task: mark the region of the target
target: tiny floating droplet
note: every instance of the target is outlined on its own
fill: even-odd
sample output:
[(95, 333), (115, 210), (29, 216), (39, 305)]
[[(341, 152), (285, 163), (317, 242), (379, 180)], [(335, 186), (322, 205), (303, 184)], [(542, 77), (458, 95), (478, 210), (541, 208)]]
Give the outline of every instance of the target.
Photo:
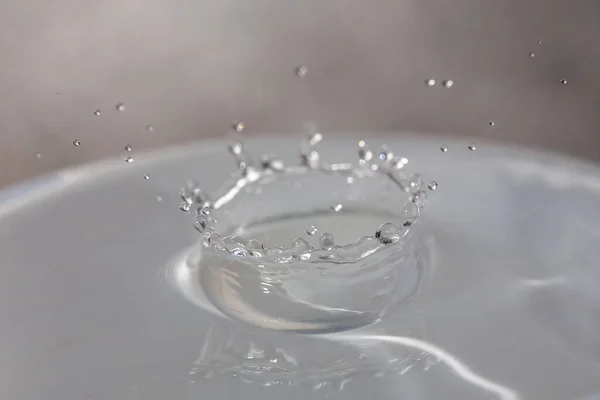
[(488, 124), (491, 126), (495, 126), (495, 122), (490, 120)]
[(134, 160), (134, 158), (130, 156), (129, 156), (125, 158), (125, 162), (130, 163), (132, 163)]
[(38, 159), (42, 158), (42, 154), (38, 152), (38, 153), (35, 154), (35, 157)]
[(429, 181), (428, 188), (433, 191), (437, 189), (438, 187), (438, 183), (435, 181), (431, 181), (430, 183)]
[(324, 233), (319, 237), (319, 242), (322, 248), (326, 250), (332, 249), (335, 243), (333, 235), (329, 233)]
[(132, 151), (132, 147), (129, 145), (127, 145), (124, 147), (125, 151), (130, 152)]
[(317, 229), (315, 226), (310, 226), (306, 231), (306, 233), (310, 236), (312, 236), (316, 234), (318, 230)]
[(440, 147), (440, 150), (445, 153), (446, 152), (448, 151), (448, 147), (444, 145)]
[(144, 177), (145, 180), (149, 180), (150, 179), (150, 175), (149, 174), (145, 174)]
[(468, 149), (472, 151), (475, 151), (476, 150), (476, 146), (474, 145), (468, 145)]
[(442, 83), (442, 84), (445, 88), (449, 88), (453, 86), (454, 82), (451, 80), (444, 80)]
[(542, 44), (542, 40), (538, 40), (537, 43), (538, 44)]
[(73, 145), (77, 147), (80, 146), (81, 143), (80, 140), (77, 139), (73, 141)]
[(563, 78), (560, 80), (560, 82), (561, 84), (566, 85), (568, 83), (567, 79)]
[(121, 112), (125, 110), (125, 104), (123, 103), (118, 103), (115, 107), (117, 111)]
[(350, 176), (349, 178), (348, 176), (346, 180), (348, 184), (353, 184), (354, 182), (354, 177)]
[(150, 132), (154, 131), (154, 126), (152, 125), (147, 125), (146, 128), (147, 131)]
[(534, 58), (536, 56), (535, 52), (530, 52), (529, 55), (530, 58)]
[(341, 211), (343, 207), (342, 204), (335, 204), (337, 205), (332, 205), (331, 208), (333, 211), (337, 212)]
[(428, 87), (432, 87), (434, 86), (436, 82), (435, 79), (427, 79), (425, 82), (425, 83)]
[(97, 109), (94, 111), (94, 115), (99, 116), (101, 115), (101, 110)]
[(241, 155), (243, 152), (243, 144), (240, 142), (236, 142), (231, 145), (230, 145), (229, 149), (231, 154), (237, 156)]
[(184, 212), (188, 212), (189, 211), (191, 206), (186, 202), (182, 202), (179, 207), (180, 210)]
[(162, 196), (158, 195), (157, 194), (156, 199), (159, 203), (160, 202), (162, 201)]
[(59, 92), (57, 92), (56, 95), (59, 96), (62, 94)]
[(308, 72), (308, 68), (305, 66), (300, 66), (296, 68), (296, 75), (299, 77), (305, 77)]
[(245, 128), (245, 123), (243, 122), (238, 122), (234, 123), (233, 127), (236, 132), (242, 132)]

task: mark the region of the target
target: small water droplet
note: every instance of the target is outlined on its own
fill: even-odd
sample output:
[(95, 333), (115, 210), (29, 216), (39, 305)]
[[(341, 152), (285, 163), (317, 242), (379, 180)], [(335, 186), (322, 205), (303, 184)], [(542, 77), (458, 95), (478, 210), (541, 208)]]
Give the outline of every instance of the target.
[(154, 130), (154, 126), (152, 125), (148, 125), (147, 124), (146, 129), (149, 132), (153, 132)]
[(332, 205), (331, 208), (333, 211), (337, 212), (341, 211), (343, 207), (342, 204), (334, 204), (336, 205)]
[(305, 77), (308, 72), (308, 68), (305, 66), (300, 66), (296, 68), (296, 75), (299, 77)]
[(474, 145), (468, 145), (468, 149), (472, 151), (475, 151), (476, 150), (476, 146)]
[(414, 193), (411, 197), (411, 201), (420, 209), (424, 207), (426, 203), (427, 199), (427, 194), (426, 192), (422, 190), (418, 190), (418, 191)]
[(537, 43), (538, 44), (542, 44), (542, 40), (538, 40)]
[(310, 258), (310, 251), (312, 250), (312, 246), (305, 240), (301, 238), (297, 238), (292, 242), (291, 249), (292, 254), (302, 260), (306, 260)]
[(188, 212), (189, 211), (191, 206), (186, 202), (182, 202), (179, 207), (180, 210), (184, 212)]
[(127, 145), (124, 147), (125, 151), (130, 152), (132, 151), (132, 147), (129, 145)]
[(59, 92), (57, 92), (56, 95), (59, 96), (62, 94)]
[(536, 56), (535, 52), (530, 52), (529, 55), (530, 58), (534, 58)]
[(232, 155), (238, 156), (242, 154), (243, 152), (243, 144), (240, 142), (236, 142), (229, 146), (229, 150)]
[(130, 163), (132, 163), (134, 160), (134, 158), (130, 156), (129, 156), (125, 158), (125, 162)]
[(490, 120), (488, 124), (493, 127), (494, 125), (495, 127), (495, 122)]
[(162, 196), (158, 195), (157, 194), (156, 199), (159, 203), (160, 202), (162, 201)]
[(149, 180), (150, 179), (150, 175), (149, 174), (145, 174), (144, 177), (145, 180)]
[(429, 181), (428, 188), (433, 191), (437, 189), (438, 187), (438, 183), (435, 181), (431, 181), (430, 183)]
[(35, 154), (35, 157), (38, 159), (42, 158), (42, 154), (38, 152), (38, 153)]
[(348, 176), (346, 180), (348, 184), (353, 184), (354, 182), (354, 177), (350, 176), (349, 178)]
[(99, 116), (101, 115), (101, 110), (97, 109), (94, 111), (94, 115)]
[(125, 110), (125, 104), (123, 103), (118, 103), (115, 107), (117, 111), (122, 112)]
[(234, 123), (233, 127), (236, 132), (243, 132), (243, 131), (245, 128), (245, 123), (243, 122), (236, 122), (238, 123)]
[(567, 79), (563, 78), (561, 80), (560, 78), (560, 83), (564, 85), (566, 85), (568, 83)]
[(81, 143), (80, 140), (77, 139), (73, 141), (73, 145), (77, 147), (80, 146)]
[(440, 150), (445, 153), (446, 152), (448, 151), (448, 147), (444, 145), (440, 147)]
[(318, 230), (317, 229), (315, 226), (310, 226), (306, 231), (306, 233), (310, 236), (312, 236), (316, 234)]
[(319, 143), (323, 140), (323, 136), (320, 132), (316, 132), (312, 134), (311, 134), (309, 138), (309, 145), (312, 147), (316, 146)]
[(319, 242), (322, 248), (326, 250), (332, 249), (335, 243), (333, 235), (329, 233), (324, 233), (319, 237)]
[(444, 80), (442, 83), (442, 84), (445, 88), (449, 88), (453, 86), (454, 82), (451, 80)]
[(432, 87), (434, 86), (436, 82), (435, 79), (427, 79), (425, 82), (425, 83), (428, 87)]

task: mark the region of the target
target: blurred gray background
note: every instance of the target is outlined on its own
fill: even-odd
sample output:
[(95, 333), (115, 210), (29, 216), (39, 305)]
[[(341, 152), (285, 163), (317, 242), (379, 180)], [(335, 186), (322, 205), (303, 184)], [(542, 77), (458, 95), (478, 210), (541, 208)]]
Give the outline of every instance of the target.
[[(477, 144), (489, 140), (551, 150), (600, 161), (600, 77), (600, 2), (587, 0), (197, 0), (0, 0), (0, 186), (52, 170), (107, 157), (123, 155), (126, 143), (135, 151), (225, 134), (234, 121), (245, 121), (248, 136), (264, 133), (288, 135), (304, 133), (308, 122), (314, 122), (322, 131), (417, 132), (472, 136)], [(306, 65), (309, 73), (301, 79), (295, 75), (295, 67)], [(451, 89), (438, 85), (444, 78), (455, 81)], [(436, 78), (435, 87), (426, 87), (425, 79)], [(120, 101), (126, 104), (123, 113), (114, 109)]]

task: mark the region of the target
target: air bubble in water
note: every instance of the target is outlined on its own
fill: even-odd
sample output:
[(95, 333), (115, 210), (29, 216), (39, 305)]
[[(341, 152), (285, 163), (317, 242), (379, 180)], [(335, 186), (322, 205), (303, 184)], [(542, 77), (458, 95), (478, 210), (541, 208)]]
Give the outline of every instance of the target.
[(335, 243), (333, 235), (329, 233), (324, 233), (319, 237), (319, 242), (322, 248), (326, 250), (332, 249)]
[(476, 150), (476, 146), (474, 145), (468, 145), (468, 149), (472, 151), (475, 151)]
[(236, 132), (243, 132), (243, 131), (245, 128), (245, 123), (243, 122), (237, 122), (235, 123), (234, 123), (233, 127)]
[(101, 115), (101, 110), (97, 109), (94, 111), (94, 115), (99, 116)]
[(438, 187), (438, 183), (435, 181), (431, 181), (430, 183), (429, 181), (428, 188), (433, 191), (437, 189)]
[(312, 236), (316, 234), (318, 230), (317, 229), (315, 226), (310, 226), (306, 231), (306, 233), (310, 236)]
[(308, 68), (305, 66), (300, 66), (296, 68), (296, 74), (298, 77), (302, 77), (306, 76), (308, 72)]
[(440, 150), (445, 153), (446, 152), (448, 151), (448, 147), (444, 145), (440, 147)]
[(444, 80), (442, 83), (442, 84), (445, 88), (449, 88), (453, 86), (454, 82), (451, 80)]
[(428, 87), (433, 87), (435, 84), (436, 83), (435, 79), (427, 79), (425, 82)]
[(77, 139), (73, 141), (73, 145), (77, 147), (80, 146), (81, 143), (80, 140)]
[(132, 163), (134, 160), (134, 158), (130, 156), (129, 156), (125, 158), (125, 162), (130, 163)]
[(147, 131), (150, 132), (154, 131), (154, 126), (152, 125), (147, 125), (146, 128)]
[(491, 126), (495, 126), (495, 122), (490, 120), (488, 124)]
[(342, 204), (334, 204), (336, 205), (332, 205), (331, 208), (333, 211), (337, 212), (341, 211), (343, 207)]
[(179, 207), (180, 210), (184, 212), (188, 212), (190, 210), (191, 206), (186, 202), (182, 202)]
[(125, 110), (125, 104), (123, 103), (118, 103), (115, 107), (117, 111), (121, 112)]
[(150, 175), (149, 174), (145, 174), (144, 177), (145, 180), (149, 180), (150, 179)]
[(562, 78), (561, 80), (560, 78), (560, 83), (564, 85), (566, 85), (568, 82), (566, 78)]
[(129, 145), (127, 145), (124, 147), (125, 151), (130, 152), (132, 151), (132, 147)]

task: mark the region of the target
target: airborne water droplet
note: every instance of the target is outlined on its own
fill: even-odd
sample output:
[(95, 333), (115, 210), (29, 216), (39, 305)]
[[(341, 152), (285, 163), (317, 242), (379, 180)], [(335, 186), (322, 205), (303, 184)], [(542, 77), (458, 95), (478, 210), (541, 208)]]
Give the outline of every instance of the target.
[(534, 53), (536, 52), (530, 52), (529, 55), (530, 58), (534, 58), (536, 54)]
[(115, 107), (117, 111), (121, 112), (125, 110), (125, 104), (123, 103), (118, 103)]
[(298, 77), (302, 77), (306, 76), (308, 72), (308, 68), (305, 66), (300, 66), (296, 68), (296, 74)]
[(433, 87), (435, 84), (436, 83), (435, 79), (429, 79), (425, 81), (426, 85), (429, 87)]
[(475, 151), (476, 150), (476, 146), (474, 145), (468, 145), (468, 149), (472, 151)]
[(245, 123), (243, 122), (236, 122), (238, 123), (234, 123), (233, 127), (236, 132), (241, 132), (243, 131), (245, 127)]
[(432, 181), (428, 184), (428, 188), (433, 191), (434, 189), (435, 191), (438, 187), (438, 183), (436, 181)]
[(81, 143), (80, 140), (77, 139), (73, 141), (73, 145), (77, 147), (80, 146)]
[(127, 145), (124, 147), (125, 151), (130, 152), (132, 151), (132, 147), (129, 145)]
[(129, 156), (125, 158), (125, 162), (130, 163), (132, 163), (134, 160), (134, 158), (130, 156)]
[(334, 243), (334, 238), (332, 234), (328, 233), (324, 233), (319, 237), (319, 242), (322, 248), (326, 250), (333, 248), (335, 241)]
[(560, 81), (561, 84), (566, 85), (568, 83), (567, 80), (568, 79), (562, 78)]
[(150, 132), (154, 131), (154, 126), (152, 125), (147, 125), (146, 128), (147, 131)]
[(190, 205), (186, 202), (182, 202), (179, 207), (180, 210), (184, 212), (188, 212), (190, 209)]
[(145, 180), (149, 180), (150, 179), (150, 175), (149, 174), (145, 174), (144, 177)]
[(310, 226), (306, 231), (306, 233), (310, 236), (312, 236), (316, 234), (318, 230), (317, 229), (315, 226)]
[(337, 205), (332, 205), (331, 208), (333, 211), (337, 212), (341, 211), (343, 207), (342, 204), (335, 204)]
[(495, 122), (490, 120), (488, 124), (491, 126), (495, 126)]
[(38, 152), (38, 153), (35, 154), (35, 157), (38, 159), (42, 158), (42, 154)]
[(445, 153), (446, 152), (448, 151), (448, 147), (444, 145), (445, 146), (442, 146), (441, 145), (440, 150)]
[(442, 82), (442, 84), (445, 88), (449, 88), (453, 86), (454, 82), (451, 80), (446, 80)]
[(101, 115), (101, 111), (98, 109), (97, 109), (94, 111), (94, 115), (99, 116)]
[(162, 196), (158, 195), (157, 194), (156, 199), (159, 203), (160, 202), (162, 201)]

